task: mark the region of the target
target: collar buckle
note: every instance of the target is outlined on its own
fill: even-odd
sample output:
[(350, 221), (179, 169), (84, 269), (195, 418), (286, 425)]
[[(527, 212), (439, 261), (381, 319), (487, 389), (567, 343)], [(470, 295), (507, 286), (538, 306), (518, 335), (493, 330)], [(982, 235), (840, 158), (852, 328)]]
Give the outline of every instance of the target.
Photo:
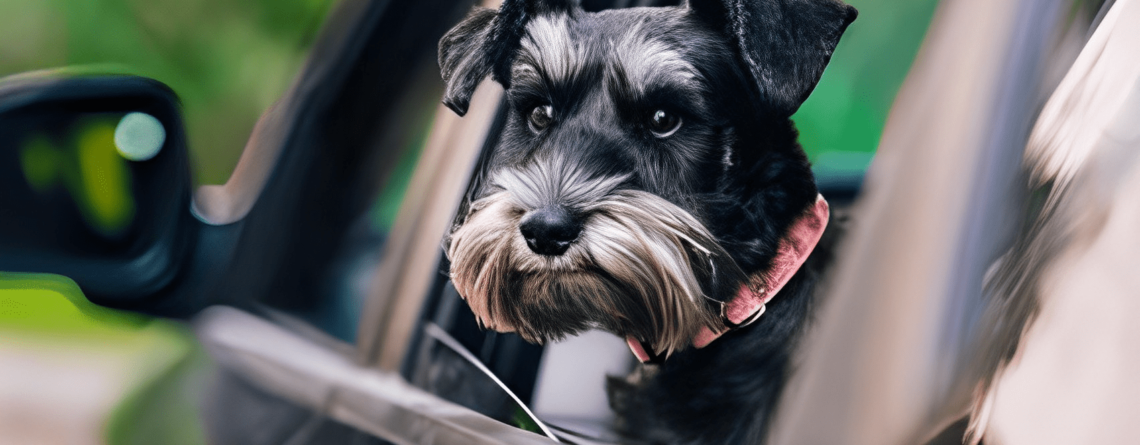
[(726, 310), (727, 304), (722, 303), (721, 317), (726, 327), (730, 330), (735, 330), (750, 325), (759, 319), (766, 311), (766, 303), (762, 303), (753, 313), (739, 323), (732, 322), (727, 316)]

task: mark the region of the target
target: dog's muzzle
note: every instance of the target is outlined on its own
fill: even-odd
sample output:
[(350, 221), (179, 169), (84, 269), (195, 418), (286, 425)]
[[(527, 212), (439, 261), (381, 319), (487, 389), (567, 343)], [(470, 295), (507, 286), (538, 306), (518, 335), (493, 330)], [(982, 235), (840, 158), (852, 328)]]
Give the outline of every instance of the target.
[(500, 171), (492, 177), (493, 192), (473, 203), (462, 224), (453, 230), (448, 251), (453, 282), (483, 326), (502, 332), (516, 332), (529, 341), (543, 342), (597, 327), (647, 343), (653, 351), (666, 354), (688, 346), (703, 329), (721, 330), (719, 303), (706, 297), (719, 289), (736, 289), (748, 279), (697, 218), (663, 198), (643, 191), (622, 188), (624, 177), (592, 177), (570, 164), (556, 160), (532, 163), (524, 169)]

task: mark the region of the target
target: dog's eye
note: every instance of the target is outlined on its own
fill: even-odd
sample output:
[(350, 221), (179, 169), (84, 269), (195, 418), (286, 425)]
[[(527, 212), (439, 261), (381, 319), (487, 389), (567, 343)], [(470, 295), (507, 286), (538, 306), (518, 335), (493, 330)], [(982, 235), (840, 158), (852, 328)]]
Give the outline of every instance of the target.
[(649, 129), (658, 137), (668, 137), (675, 133), (680, 127), (682, 122), (680, 117), (675, 114), (662, 110), (656, 110), (651, 117), (649, 121)]
[(540, 132), (549, 126), (553, 121), (553, 111), (551, 105), (541, 105), (532, 109), (528, 118), (531, 129), (536, 132)]

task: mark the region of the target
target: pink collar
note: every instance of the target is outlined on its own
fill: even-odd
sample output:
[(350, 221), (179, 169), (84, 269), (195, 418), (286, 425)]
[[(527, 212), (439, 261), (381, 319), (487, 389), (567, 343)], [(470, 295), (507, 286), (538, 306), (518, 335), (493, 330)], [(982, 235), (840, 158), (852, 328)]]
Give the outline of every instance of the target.
[[(806, 260), (817, 244), (827, 224), (829, 217), (829, 205), (820, 194), (812, 206), (794, 222), (785, 237), (780, 240), (777, 253), (770, 268), (755, 275), (753, 281), (758, 286), (743, 285), (734, 299), (720, 304), (724, 326), (719, 332), (706, 327), (697, 334), (693, 341), (694, 348), (703, 348), (727, 332), (750, 324), (759, 318), (765, 311), (766, 305), (786, 284)], [(632, 337), (627, 337), (627, 343), (633, 353), (643, 364), (657, 358), (649, 352), (651, 348)]]

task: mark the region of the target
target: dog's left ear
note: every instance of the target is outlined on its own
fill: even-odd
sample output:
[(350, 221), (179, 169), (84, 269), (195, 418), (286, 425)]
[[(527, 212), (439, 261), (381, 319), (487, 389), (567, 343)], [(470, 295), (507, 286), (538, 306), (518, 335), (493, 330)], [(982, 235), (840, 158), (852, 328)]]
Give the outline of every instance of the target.
[(770, 111), (783, 117), (791, 116), (806, 99), (818, 82), (834, 50), (846, 28), (857, 16), (856, 9), (837, 0), (688, 0), (688, 7), (700, 17), (724, 32), (736, 47), (737, 55), (748, 69)]
[(498, 11), (477, 7), (459, 24), (449, 31), (439, 42), (438, 60), (446, 87), (443, 103), (461, 116), (466, 114), (470, 100), (478, 83), (489, 75), (507, 89), (510, 85), (510, 66), (520, 46), (520, 41), (527, 25), (534, 17), (551, 14), (571, 14), (578, 8), (578, 0), (504, 0)]

